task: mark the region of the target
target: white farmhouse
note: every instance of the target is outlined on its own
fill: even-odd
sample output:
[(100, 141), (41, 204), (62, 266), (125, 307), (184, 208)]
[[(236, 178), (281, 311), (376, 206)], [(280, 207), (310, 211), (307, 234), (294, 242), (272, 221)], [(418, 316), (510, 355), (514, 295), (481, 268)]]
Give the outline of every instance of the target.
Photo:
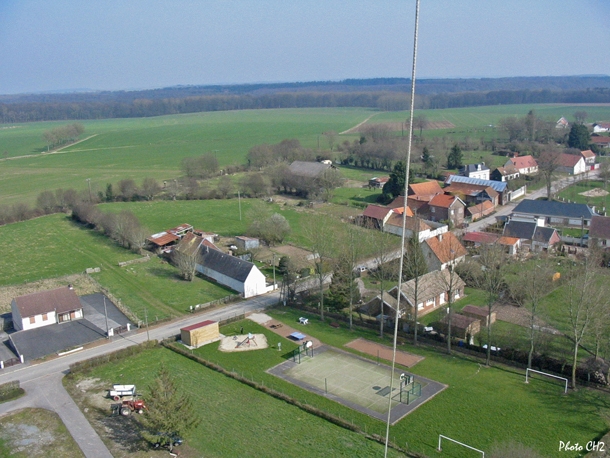
[(17, 297), (12, 300), (11, 305), (13, 324), (16, 331), (32, 329), (53, 324), (70, 321), (83, 318), (83, 314), (82, 305), (77, 295), (71, 287), (62, 287), (57, 289), (40, 292)]

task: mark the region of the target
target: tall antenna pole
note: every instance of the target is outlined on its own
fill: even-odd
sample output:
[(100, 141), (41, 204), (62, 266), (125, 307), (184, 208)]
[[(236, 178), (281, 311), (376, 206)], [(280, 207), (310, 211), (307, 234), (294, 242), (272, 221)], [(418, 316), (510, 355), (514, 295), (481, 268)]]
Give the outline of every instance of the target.
[(411, 82), (410, 113), (410, 120), (408, 128), (408, 142), (405, 169), (404, 203), (403, 210), (401, 245), (401, 251), (398, 284), (397, 304), (395, 314), (392, 361), (390, 387), (390, 393), (388, 403), (384, 457), (387, 457), (389, 438), (389, 432), (391, 420), (392, 400), (391, 394), (393, 390), (396, 355), (398, 326), (400, 315), (400, 310), (402, 291), (402, 284), (403, 268), (405, 252), (407, 208), (410, 164), (412, 145), (415, 91), (415, 82), (417, 53), (419, 12), (420, 0), (416, 0), (413, 56)]

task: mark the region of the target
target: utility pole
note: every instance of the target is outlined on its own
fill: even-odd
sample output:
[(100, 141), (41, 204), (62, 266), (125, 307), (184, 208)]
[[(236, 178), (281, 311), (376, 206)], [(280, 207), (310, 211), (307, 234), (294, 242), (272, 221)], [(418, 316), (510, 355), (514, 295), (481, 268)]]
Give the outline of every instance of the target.
[(147, 335), (147, 341), (151, 340), (150, 339), (148, 325), (147, 313), (147, 309), (146, 306), (144, 310), (145, 314), (145, 323)]
[(239, 219), (241, 222), (242, 218), (241, 207), (241, 203), (240, 192), (238, 188), (238, 197), (239, 215)]
[(275, 253), (273, 253), (273, 286), (275, 290), (276, 281), (275, 268)]

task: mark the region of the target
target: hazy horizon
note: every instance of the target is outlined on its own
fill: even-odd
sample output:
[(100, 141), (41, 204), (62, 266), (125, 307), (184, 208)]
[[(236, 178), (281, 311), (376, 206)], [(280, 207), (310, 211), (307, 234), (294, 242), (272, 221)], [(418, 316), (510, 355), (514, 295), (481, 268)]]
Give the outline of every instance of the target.
[[(296, 3), (271, 0), (233, 2), (182, 0), (108, 0), (101, 2), (5, 0), (0, 5), (0, 94), (156, 89), (162, 87), (283, 83), (379, 78), (409, 78), (411, 74), (413, 28), (415, 1), (383, 0), (354, 0), (348, 3), (340, 0), (306, 0)], [(610, 3), (603, 0), (568, 0), (564, 2), (513, 0), (509, 2), (491, 2), (483, 0), (421, 0), (417, 78), (421, 79), (484, 78), (610, 75), (610, 60), (603, 57), (603, 43), (610, 43)]]

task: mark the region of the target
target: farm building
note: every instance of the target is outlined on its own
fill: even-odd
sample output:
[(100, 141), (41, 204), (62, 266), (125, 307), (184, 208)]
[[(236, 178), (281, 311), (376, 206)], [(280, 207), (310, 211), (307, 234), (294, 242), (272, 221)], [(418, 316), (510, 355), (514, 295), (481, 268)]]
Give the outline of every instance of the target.
[(468, 317), (477, 319), (480, 321), (481, 325), (487, 327), (488, 325), (488, 320), (490, 320), (492, 325), (496, 320), (496, 312), (492, 311), (489, 315), (489, 310), (485, 307), (479, 307), (472, 305), (467, 305), (462, 309), (461, 314)]
[[(454, 295), (453, 300), (457, 300), (463, 296), (465, 284), (463, 280), (455, 273), (451, 273), (446, 269), (442, 271), (434, 271), (421, 276), (417, 286), (417, 303), (418, 314), (420, 317), (438, 308), (447, 302), (449, 295), (449, 289), (452, 289)], [(415, 280), (413, 279), (401, 285), (401, 294), (403, 299), (401, 301), (401, 308), (405, 306), (403, 300), (408, 304), (408, 318), (412, 319), (415, 300)], [(389, 291), (389, 295), (395, 298), (398, 298), (398, 287), (396, 286)], [(383, 301), (387, 304), (389, 301)]]
[(12, 317), (15, 330), (27, 330), (58, 323), (66, 322), (83, 318), (83, 312), (81, 303), (77, 295), (71, 287), (64, 287), (55, 289), (26, 295), (14, 298), (11, 303)]
[(467, 253), (466, 249), (452, 232), (447, 232), (427, 239), (421, 245), (422, 250), (428, 266), (429, 271), (442, 270), (451, 265), (455, 265), (463, 260)]
[[(479, 319), (457, 314), (452, 314), (451, 321), (451, 333), (453, 337), (464, 340), (469, 341), (471, 337), (480, 332), (481, 325)], [(441, 320), (439, 324), (439, 330), (444, 334), (448, 334), (448, 322), (449, 318), (446, 314)]]
[(241, 250), (247, 250), (259, 248), (260, 244), (259, 239), (245, 236), (235, 236), (235, 245)]
[(557, 171), (567, 173), (571, 175), (575, 175), (586, 172), (586, 165), (584, 157), (580, 155), (575, 155), (563, 153), (558, 155), (557, 164)]
[(208, 320), (180, 329), (181, 335), (181, 339), (184, 345), (191, 347), (198, 347), (207, 343), (215, 341), (220, 339), (219, 325), (217, 321)]
[(369, 185), (368, 183), (369, 188), (371, 188), (382, 189), (385, 184), (389, 181), (389, 177), (388, 176), (384, 176), (382, 177), (374, 177), (370, 179), (369, 180)]
[(571, 226), (581, 227), (583, 224), (585, 228), (589, 226), (592, 218), (595, 214), (593, 210), (585, 204), (568, 203), (552, 201), (534, 200), (525, 199), (518, 204), (514, 209), (510, 218), (513, 221), (525, 221), (529, 222), (542, 220), (545, 224)]
[(274, 289), (274, 285), (267, 287), (265, 275), (252, 263), (211, 248), (203, 243), (200, 249), (200, 253), (197, 260), (196, 270), (207, 277), (242, 294), (245, 299), (254, 296), (264, 294)]

